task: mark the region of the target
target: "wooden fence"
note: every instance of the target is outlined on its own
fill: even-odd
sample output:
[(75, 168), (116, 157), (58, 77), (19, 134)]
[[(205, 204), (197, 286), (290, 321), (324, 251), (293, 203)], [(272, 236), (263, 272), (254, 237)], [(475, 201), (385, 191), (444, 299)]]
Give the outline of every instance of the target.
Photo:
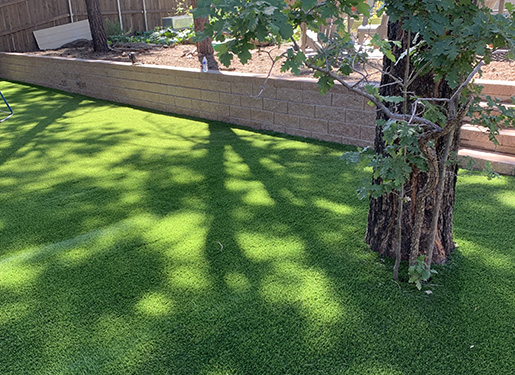
[[(0, 0), (0, 51), (15, 52), (33, 51), (38, 49), (36, 42), (33, 35), (33, 31), (82, 20), (87, 18), (85, 0)], [(150, 30), (157, 26), (161, 25), (161, 18), (171, 15), (175, 15), (178, 0), (99, 0), (102, 13), (104, 17), (113, 23), (120, 23), (125, 31)], [(186, 7), (191, 0), (185, 0)]]

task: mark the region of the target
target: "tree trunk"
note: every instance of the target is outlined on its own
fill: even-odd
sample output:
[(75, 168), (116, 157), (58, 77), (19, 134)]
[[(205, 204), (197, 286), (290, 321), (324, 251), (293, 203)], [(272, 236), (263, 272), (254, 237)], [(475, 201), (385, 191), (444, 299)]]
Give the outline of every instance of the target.
[(93, 41), (93, 48), (95, 52), (107, 52), (109, 49), (107, 41), (107, 37), (105, 31), (101, 11), (100, 12), (99, 0), (85, 0), (86, 4), (87, 11), (89, 23)]
[[(385, 256), (395, 257), (396, 235), (396, 214), (398, 207), (396, 194), (389, 194), (376, 199), (371, 198), (370, 202), (366, 238), (366, 242), (370, 245), (371, 249)], [(453, 163), (448, 165), (445, 181), (443, 199), (439, 218), (433, 258), (433, 263), (444, 263), (455, 246), (453, 241), (452, 230), (453, 212), (457, 171), (457, 165)], [(427, 180), (427, 175), (421, 172), (413, 171), (411, 179), (404, 187), (406, 200), (402, 215), (402, 242), (401, 251), (403, 260), (409, 260), (411, 237), (413, 230), (416, 196)], [(432, 74), (418, 77), (408, 89), (420, 97), (450, 97), (450, 90), (446, 85), (435, 83)], [(426, 254), (432, 216), (436, 195), (436, 189), (426, 198), (420, 245), (420, 254)], [(398, 23), (389, 23), (388, 32), (388, 39), (402, 41), (402, 48), (394, 48), (393, 52), (398, 57), (407, 47), (407, 37)], [(386, 96), (402, 96), (401, 88), (396, 85), (384, 85), (393, 81), (387, 74), (382, 76), (380, 94)], [(394, 76), (403, 77), (405, 69), (405, 58), (396, 65), (385, 57), (383, 61), (384, 65), (384, 70), (392, 72)], [(378, 126), (374, 146), (376, 152), (384, 155), (385, 147), (381, 130)], [(437, 141), (436, 146), (438, 158), (443, 156), (445, 144), (445, 137)], [(458, 152), (459, 130), (454, 133), (450, 152)], [(400, 112), (400, 107), (396, 107), (396, 112)]]
[[(213, 70), (219, 70), (218, 64), (214, 56), (214, 51), (211, 38), (206, 38), (200, 42), (196, 43), (197, 50), (199, 62), (202, 64), (203, 58), (206, 57), (208, 64), (208, 69)], [(209, 21), (208, 17), (203, 18), (194, 18), (194, 28), (195, 32), (201, 32), (203, 29), (205, 24)], [(198, 0), (192, 0), (192, 7), (196, 9)]]

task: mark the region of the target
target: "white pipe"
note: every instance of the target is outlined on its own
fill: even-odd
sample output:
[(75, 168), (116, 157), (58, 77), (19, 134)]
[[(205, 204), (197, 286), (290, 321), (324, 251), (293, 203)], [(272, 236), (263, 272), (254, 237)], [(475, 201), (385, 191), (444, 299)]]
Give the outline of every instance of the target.
[(74, 21), (74, 17), (73, 13), (71, 0), (68, 0), (69, 9), (71, 21), (72, 24)]
[(120, 26), (122, 30), (124, 29), (123, 26), (122, 14), (121, 11), (120, 0), (117, 0), (118, 12), (119, 16)]
[(148, 25), (147, 14), (146, 5), (146, 1), (144, 0), (142, 0), (143, 6), (144, 19), (145, 27), (145, 31), (147, 31), (149, 30)]

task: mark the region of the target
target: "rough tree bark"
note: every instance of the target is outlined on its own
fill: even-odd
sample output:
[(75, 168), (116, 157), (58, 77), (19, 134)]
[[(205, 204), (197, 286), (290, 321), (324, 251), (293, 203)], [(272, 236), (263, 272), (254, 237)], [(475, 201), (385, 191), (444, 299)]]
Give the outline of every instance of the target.
[[(395, 257), (396, 233), (396, 215), (398, 208), (397, 198), (396, 194), (389, 194), (376, 199), (371, 198), (367, 225), (366, 242), (370, 245), (371, 249), (385, 256)], [(453, 211), (457, 173), (457, 164), (451, 164), (447, 166), (442, 205), (441, 208), (433, 258), (433, 263), (444, 263), (455, 247), (452, 232)], [(402, 244), (401, 251), (403, 260), (409, 260), (410, 246), (413, 229), (415, 206), (417, 195), (424, 185), (427, 179), (427, 174), (414, 172), (411, 176), (411, 180), (404, 186), (405, 196), (410, 198), (404, 204), (402, 219)], [(449, 97), (450, 91), (446, 85), (436, 85), (431, 74), (417, 78), (409, 88), (413, 92), (420, 97)], [(426, 254), (432, 216), (436, 195), (436, 189), (426, 198), (420, 245), (420, 254)], [(403, 41), (402, 49), (394, 48), (394, 54), (398, 57), (407, 47), (407, 37), (398, 23), (389, 23), (388, 30), (388, 39)], [(387, 74), (382, 76), (380, 94), (386, 96), (397, 96), (402, 95), (399, 85), (384, 85), (393, 81)], [(403, 77), (405, 69), (404, 59), (396, 65), (384, 57), (384, 70), (388, 70), (398, 77)], [(384, 153), (385, 149), (381, 129), (377, 127), (374, 148), (377, 153)], [(436, 142), (437, 153), (439, 158), (443, 155), (446, 136)], [(454, 133), (450, 151), (458, 152), (459, 130)]]
[(87, 11), (89, 23), (93, 41), (93, 48), (95, 52), (106, 52), (109, 50), (106, 33), (104, 28), (102, 16), (100, 9), (99, 0), (85, 0), (86, 4)]
[[(206, 38), (202, 41), (196, 43), (197, 50), (199, 62), (202, 64), (203, 58), (206, 57), (208, 64), (208, 68), (211, 70), (219, 70), (218, 64), (214, 56), (214, 51), (211, 38)], [(208, 16), (203, 18), (194, 18), (194, 28), (195, 32), (199, 32), (203, 30), (205, 24), (209, 22)], [(192, 0), (192, 7), (197, 9), (198, 0)]]

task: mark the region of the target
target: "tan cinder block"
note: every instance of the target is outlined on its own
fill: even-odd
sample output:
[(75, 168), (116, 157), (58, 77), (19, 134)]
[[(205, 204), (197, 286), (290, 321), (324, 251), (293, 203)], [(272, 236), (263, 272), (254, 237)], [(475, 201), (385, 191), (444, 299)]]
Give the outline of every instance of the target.
[(341, 122), (337, 122), (329, 121), (329, 128), (328, 133), (333, 135), (344, 136), (349, 138), (360, 139), (360, 126), (351, 124), (346, 124)]
[(346, 115), (346, 110), (342, 108), (335, 107), (321, 106), (317, 105), (315, 111), (315, 116), (316, 118), (325, 119), (331, 121), (341, 122), (345, 121)]
[(270, 84), (277, 88), (285, 88), (299, 90), (303, 90), (304, 87), (306, 82), (296, 78), (293, 79), (289, 78), (272, 78), (268, 80)]
[(329, 142), (338, 143), (342, 143), (342, 138), (341, 136), (329, 134), (312, 132), (312, 133), (311, 137), (315, 139), (321, 140)]
[(288, 102), (279, 100), (269, 99), (263, 99), (263, 109), (268, 111), (282, 113), (287, 113), (288, 111)]
[(251, 119), (254, 120), (269, 123), (273, 123), (274, 121), (274, 116), (273, 112), (265, 111), (257, 109), (251, 109)]
[(219, 115), (224, 115), (228, 113), (229, 113), (229, 105), (222, 104), (216, 103), (209, 103), (209, 108), (210, 112), (215, 113)]
[(367, 141), (373, 142), (375, 138), (376, 130), (376, 128), (374, 127), (362, 126), (360, 128), (360, 139)]
[(340, 82), (335, 82), (335, 84), (330, 90), (331, 93), (348, 94), (349, 92), (349, 90), (344, 86), (339, 83)]
[(274, 124), (264, 123), (261, 128), (264, 130), (272, 131), (280, 133), (284, 133), (285, 132), (285, 128), (284, 126), (276, 125)]
[(275, 113), (274, 114), (274, 124), (279, 125), (281, 125), (287, 127), (299, 128), (299, 125), (300, 117), (287, 114)]
[(281, 100), (291, 101), (294, 102), (302, 102), (302, 90), (286, 88), (277, 88), (277, 98)]
[(181, 96), (180, 93), (183, 88), (178, 86), (167, 86), (167, 94), (173, 96)]
[(284, 131), (287, 134), (298, 136), (306, 138), (311, 138), (312, 136), (312, 132), (310, 131), (286, 127)]
[(175, 98), (167, 95), (165, 95), (159, 94), (157, 100), (159, 103), (171, 106), (175, 106)]
[(231, 117), (233, 117), (243, 119), (250, 119), (250, 108), (246, 108), (233, 106), (229, 106), (229, 113)]
[(231, 86), (232, 86), (230, 82), (228, 82), (220, 80), (207, 80), (205, 84), (205, 88), (206, 90), (217, 91), (221, 93), (231, 93)]
[(200, 69), (188, 69), (180, 68), (166, 67), (162, 67), (160, 68), (168, 69), (174, 72), (173, 74), (179, 79), (193, 80), (197, 80), (199, 79), (203, 80), (212, 78), (211, 74), (209, 73), (204, 73), (200, 72)]
[(148, 101), (152, 102), (156, 101), (153, 99), (158, 99), (157, 94), (138, 90), (127, 90), (127, 91), (124, 96), (140, 101)]
[(240, 100), (241, 96), (239, 95), (232, 94), (226, 93), (220, 93), (219, 96), (220, 99), (220, 103), (226, 104), (234, 106), (238, 106), (242, 105)]
[(265, 98), (275, 99), (276, 97), (276, 92), (277, 92), (276, 88), (269, 83), (267, 83), (263, 89), (263, 85), (253, 85), (252, 94), (255, 98), (256, 97)]
[(175, 100), (175, 105), (178, 107), (180, 107), (188, 109), (192, 109), (192, 103), (191, 99), (187, 98), (183, 98), (177, 97), (173, 100)]
[(203, 115), (207, 116), (208, 115), (201, 112), (200, 113), (197, 109), (193, 109), (181, 107), (175, 107), (174, 109), (174, 113), (180, 114), (184, 115), (198, 118), (202, 118), (202, 114)]
[(310, 104), (296, 103), (289, 102), (288, 105), (288, 113), (294, 115), (312, 118), (314, 118), (315, 114), (315, 106)]
[(376, 124), (376, 117), (375, 112), (359, 110), (355, 110), (348, 109), (346, 112), (345, 122), (350, 124), (354, 124), (366, 126), (370, 126), (374, 127)]
[(352, 145), (360, 147), (368, 147), (373, 146), (373, 142), (363, 140), (359, 139), (350, 138), (346, 137), (342, 137), (342, 142), (343, 144)]
[(140, 81), (131, 81), (136, 89), (149, 92), (156, 92), (164, 94), (167, 94), (167, 86), (159, 84), (151, 83)]
[(177, 76), (175, 80), (176, 81), (175, 85), (188, 88), (201, 89), (205, 88), (205, 83), (206, 81), (199, 79), (180, 76)]
[(160, 75), (154, 74), (153, 73), (152, 78), (156, 80), (156, 82), (166, 85), (176, 85), (176, 77), (167, 72), (169, 74), (164, 74)]
[(306, 79), (302, 81), (302, 90), (311, 91), (315, 91), (319, 92), (318, 84), (316, 79)]
[(251, 83), (244, 83), (236, 82), (231, 85), (231, 93), (250, 96), (252, 93), (253, 88)]
[(377, 112), (377, 108), (374, 104), (370, 102), (366, 99), (364, 99), (364, 110), (374, 112), (378, 113)]
[(300, 126), (299, 124), (300, 129), (307, 130), (319, 133), (323, 133), (327, 134), (328, 132), (328, 122), (327, 120), (323, 120), (310, 118), (300, 118)]
[(233, 117), (230, 116), (227, 111), (227, 113), (223, 114), (221, 114), (217, 117), (219, 117), (219, 121), (225, 122), (231, 124), (235, 124), (237, 119)]
[(339, 107), (349, 108), (364, 109), (364, 98), (358, 95), (353, 95), (333, 93), (332, 96), (332, 106)]
[(177, 95), (183, 97), (192, 99), (196, 99), (200, 100), (202, 97), (202, 91), (200, 90), (188, 88), (179, 87), (177, 91)]
[(245, 107), (257, 109), (262, 109), (263, 107), (263, 99), (261, 98), (257, 98), (249, 96), (243, 95), (242, 95), (240, 99), (240, 106)]
[(199, 111), (200, 112), (209, 112), (208, 108), (210, 103), (201, 100), (191, 99), (191, 108)]
[(302, 100), (304, 103), (311, 104), (327, 106), (331, 106), (332, 97), (330, 93), (322, 94), (318, 91), (310, 90), (304, 90), (302, 93)]
[(217, 103), (220, 102), (220, 95), (218, 92), (212, 91), (201, 91), (201, 99), (205, 101), (213, 102)]
[(260, 130), (262, 125), (261, 122), (248, 119), (247, 119), (237, 118), (239, 119), (235, 119), (237, 124), (241, 125), (255, 129)]

